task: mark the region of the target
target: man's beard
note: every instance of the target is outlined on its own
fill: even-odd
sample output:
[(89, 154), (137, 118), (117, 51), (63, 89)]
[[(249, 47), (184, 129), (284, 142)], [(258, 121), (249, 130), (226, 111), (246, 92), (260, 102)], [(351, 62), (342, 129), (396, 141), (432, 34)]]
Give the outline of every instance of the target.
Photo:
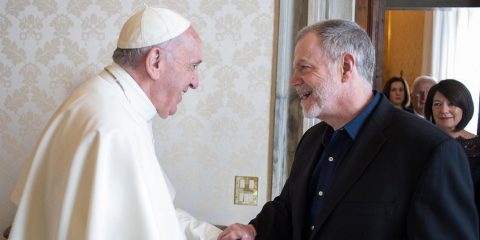
[(306, 107), (303, 101), (302, 106), (304, 117), (309, 118), (317, 118), (321, 119), (321, 117), (325, 112), (326, 105), (328, 100), (332, 98), (336, 93), (335, 89), (333, 85), (332, 79), (328, 79), (323, 85), (318, 84), (317, 86), (313, 86), (313, 90), (308, 100), (310, 105)]

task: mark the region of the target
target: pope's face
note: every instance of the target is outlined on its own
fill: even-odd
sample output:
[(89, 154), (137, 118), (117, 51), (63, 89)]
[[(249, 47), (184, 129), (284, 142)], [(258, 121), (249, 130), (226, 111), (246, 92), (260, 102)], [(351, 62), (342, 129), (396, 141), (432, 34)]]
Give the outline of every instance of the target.
[(173, 115), (177, 110), (177, 105), (181, 102), (183, 94), (187, 92), (189, 88), (195, 89), (199, 86), (198, 67), (202, 61), (201, 50), (201, 42), (196, 32), (190, 27), (183, 35), (179, 43), (172, 47), (171, 52), (164, 59), (166, 67), (165, 68), (161, 75), (162, 80), (157, 82), (154, 88), (156, 92), (154, 96), (153, 102), (160, 117), (166, 118), (170, 115)]

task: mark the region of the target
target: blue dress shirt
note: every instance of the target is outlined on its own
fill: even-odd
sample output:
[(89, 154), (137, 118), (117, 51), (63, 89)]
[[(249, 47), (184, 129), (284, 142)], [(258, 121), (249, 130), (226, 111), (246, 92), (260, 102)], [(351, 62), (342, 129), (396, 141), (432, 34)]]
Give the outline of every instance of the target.
[(312, 230), (315, 228), (314, 224), (316, 215), (317, 216), (325, 202), (326, 197), (328, 197), (329, 190), (335, 177), (335, 171), (342, 161), (345, 155), (349, 150), (364, 123), (370, 114), (377, 105), (380, 99), (380, 95), (377, 91), (373, 91), (374, 97), (373, 99), (362, 112), (361, 112), (352, 120), (343, 127), (335, 130), (331, 127), (327, 128), (322, 139), (323, 151), (319, 160), (316, 165), (309, 185), (310, 201), (310, 207), (307, 221), (309, 229)]

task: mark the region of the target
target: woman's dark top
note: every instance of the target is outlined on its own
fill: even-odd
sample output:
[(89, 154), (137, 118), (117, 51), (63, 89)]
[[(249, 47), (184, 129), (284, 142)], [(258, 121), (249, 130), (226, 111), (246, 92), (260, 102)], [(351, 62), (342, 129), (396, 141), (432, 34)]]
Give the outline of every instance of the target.
[(477, 207), (477, 211), (480, 211), (480, 136), (475, 137), (470, 139), (466, 139), (462, 137), (455, 138), (462, 145), (469, 160), (472, 178), (474, 184), (475, 192), (475, 202)]

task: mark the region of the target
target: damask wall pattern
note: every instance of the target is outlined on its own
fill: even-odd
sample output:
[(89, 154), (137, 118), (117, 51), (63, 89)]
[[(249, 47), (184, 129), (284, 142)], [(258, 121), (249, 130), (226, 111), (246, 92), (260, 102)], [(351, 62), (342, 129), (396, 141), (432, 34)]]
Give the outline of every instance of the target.
[[(198, 30), (203, 41), (203, 62), (200, 68), (200, 87), (187, 93), (179, 107), (177, 114), (165, 120), (157, 118), (154, 124), (157, 153), (163, 167), (176, 189), (176, 205), (185, 209), (198, 218), (217, 224), (229, 224), (233, 222), (246, 222), (256, 214), (266, 200), (267, 190), (268, 159), (272, 79), (273, 39), (275, 0), (160, 0), (156, 1), (120, 0), (2, 0), (0, 4), (0, 224), (2, 230), (12, 222), (15, 206), (9, 202), (9, 195), (16, 182), (23, 163), (32, 151), (39, 135), (54, 111), (76, 86), (97, 73), (106, 65), (111, 64), (111, 58), (121, 26), (127, 17), (144, 5), (168, 7), (186, 16)], [(234, 188), (235, 175), (259, 176), (259, 206), (241, 206), (233, 204)]]

